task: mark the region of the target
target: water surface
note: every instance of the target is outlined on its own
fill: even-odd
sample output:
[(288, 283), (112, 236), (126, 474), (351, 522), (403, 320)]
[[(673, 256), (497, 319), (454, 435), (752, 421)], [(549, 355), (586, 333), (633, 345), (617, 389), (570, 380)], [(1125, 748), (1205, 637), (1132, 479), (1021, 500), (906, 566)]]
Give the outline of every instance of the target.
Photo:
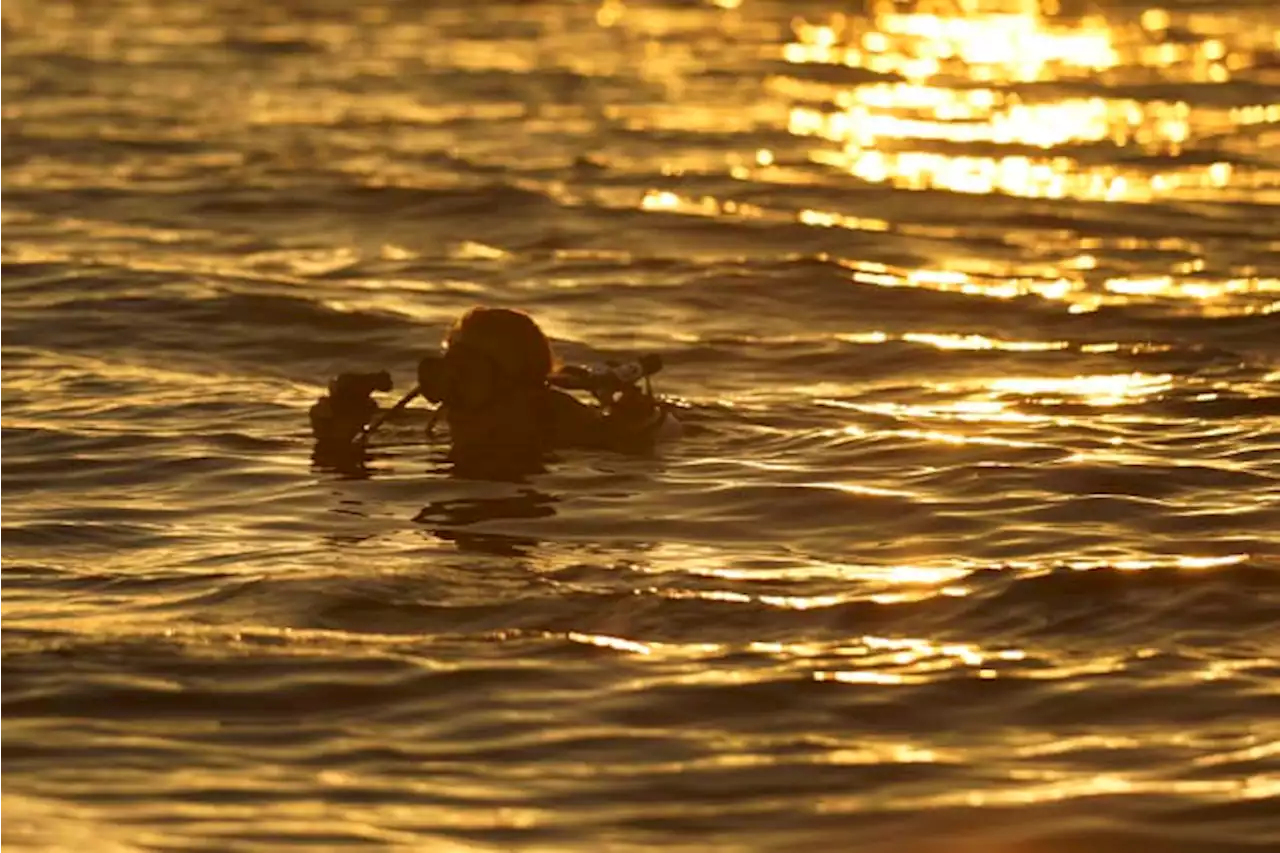
[[(763, 2), (286, 3), (13, 0), (4, 9), (4, 833), (13, 849), (258, 851), (288, 847), (477, 850), (1262, 851), (1279, 844), (1280, 728), (1273, 710), (1280, 657), (1280, 336), (1280, 42), (1272, 4)], [(570, 361), (658, 351), (689, 437), (651, 459), (570, 453), (524, 484), (456, 478), (418, 412), (381, 430), (363, 473), (313, 467), (305, 411), (336, 370), (391, 368), (401, 391), (454, 316), (479, 301), (531, 310)]]

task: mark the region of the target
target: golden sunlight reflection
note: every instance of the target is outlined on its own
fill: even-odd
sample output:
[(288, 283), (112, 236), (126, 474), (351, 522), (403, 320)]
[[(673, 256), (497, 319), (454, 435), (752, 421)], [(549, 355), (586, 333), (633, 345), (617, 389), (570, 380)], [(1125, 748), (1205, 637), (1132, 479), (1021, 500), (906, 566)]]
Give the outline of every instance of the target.
[[(739, 342), (758, 344), (785, 344), (824, 343), (831, 340), (857, 345), (875, 345), (898, 341), (934, 347), (941, 350), (1031, 352), (1045, 352), (1069, 349), (1073, 345), (1063, 340), (1023, 340), (995, 337), (973, 333), (963, 334), (947, 332), (909, 332), (898, 335), (879, 330), (868, 331), (798, 334), (743, 334), (734, 339)], [(697, 333), (681, 333), (679, 339), (688, 343), (700, 343), (707, 339)]]
[(653, 651), (649, 645), (614, 636), (571, 632), (566, 637), (574, 642), (636, 654), (648, 655)]
[(862, 745), (856, 748), (842, 747), (830, 749), (822, 760), (826, 763), (863, 765), (892, 763), (897, 764), (936, 763), (946, 760), (946, 756), (937, 749), (922, 747), (907, 743)]
[[(1247, 761), (1256, 761), (1266, 758), (1280, 756), (1280, 740), (1260, 743), (1243, 748), (1222, 753), (1200, 756), (1192, 760), (1192, 764), (1199, 767), (1208, 767)], [(1276, 793), (1280, 793), (1280, 779), (1276, 779)]]
[(871, 430), (852, 425), (833, 430), (820, 431), (820, 435), (866, 436), (870, 435), (883, 436), (896, 436), (923, 441), (961, 446), (968, 445), (981, 445), (1014, 448), (1048, 448), (1052, 445), (1028, 441), (1023, 441), (993, 436), (967, 435), (937, 430), (895, 429), (887, 430), (883, 429)]
[[(1011, 775), (1011, 787), (979, 790), (954, 791), (922, 797), (912, 805), (916, 808), (987, 807), (1007, 807), (1110, 794), (1155, 795), (1171, 794), (1211, 796), (1233, 799), (1265, 799), (1280, 793), (1280, 783), (1274, 778), (1263, 774), (1216, 779), (1171, 779), (1164, 775), (1149, 774), (1085, 773), (1059, 769), (1038, 768), (1018, 770)], [(826, 810), (839, 810), (838, 801), (832, 801)], [(1117, 743), (1107, 748), (1124, 749), (1127, 744)]]
[[(1268, 313), (1272, 310), (1264, 300), (1271, 294), (1280, 294), (1280, 277), (1244, 276), (1229, 278), (1156, 276), (1107, 278), (1100, 289), (1091, 285), (1086, 275), (1095, 265), (1093, 257), (1081, 254), (1059, 268), (1056, 275), (1034, 276), (980, 275), (956, 269), (898, 267), (873, 261), (841, 259), (837, 263), (849, 270), (852, 281), (882, 287), (906, 287), (1007, 300), (1027, 296), (1066, 302), (1073, 313), (1089, 312), (1103, 306), (1126, 304), (1138, 299), (1191, 300), (1202, 315)], [(1064, 348), (1065, 342), (1008, 342), (1008, 346), (992, 341), (989, 348), (980, 337), (920, 333), (902, 338), (945, 348), (979, 349), (983, 348), (1035, 350)], [(1160, 245), (1152, 247), (1170, 251), (1196, 251), (1195, 247)], [(1227, 297), (1258, 296), (1256, 304), (1241, 304)], [(1124, 246), (1134, 250), (1142, 245)], [(1195, 267), (1185, 272), (1199, 273)]]
[(829, 490), (851, 495), (856, 495), (876, 497), (900, 497), (909, 498), (913, 497), (913, 493), (905, 490), (876, 487), (856, 483), (835, 481), (816, 481), (799, 485), (803, 487), (815, 488)]
[[(1129, 17), (1110, 21), (1098, 15), (1060, 16), (1057, 0), (956, 1), (936, 3), (878, 3), (869, 19), (838, 14), (819, 24), (798, 19), (781, 57), (796, 73), (770, 80), (770, 89), (794, 102), (789, 119), (789, 133), (835, 144), (810, 151), (810, 159), (872, 182), (910, 189), (1102, 201), (1148, 202), (1158, 198), (1280, 200), (1280, 169), (1262, 167), (1236, 168), (1224, 152), (1211, 162), (1181, 157), (1188, 146), (1229, 133), (1234, 127), (1271, 121), (1280, 104), (1234, 106), (1192, 103), (1174, 98), (1146, 100), (1115, 96), (1091, 83), (1223, 83), (1267, 54), (1267, 45), (1251, 48), (1241, 36), (1229, 44), (1218, 37), (1164, 39), (1169, 13), (1150, 9), (1136, 26)], [(817, 66), (857, 69), (873, 79), (850, 85), (832, 85), (805, 70)], [(1130, 147), (1142, 155), (1118, 163), (1114, 156), (1098, 157), (1096, 152)], [(1030, 83), (1071, 85), (1071, 93), (1030, 88)]]
[[(750, 565), (737, 565), (719, 548), (679, 542), (657, 543), (646, 552), (645, 562), (635, 565), (634, 569), (656, 574), (678, 572), (735, 581), (792, 581), (835, 580), (853, 583), (864, 582), (876, 588), (907, 586), (937, 587), (960, 580), (983, 566), (967, 562), (953, 561), (925, 564), (896, 563), (880, 564), (815, 560), (797, 560), (794, 554), (780, 555), (774, 560), (753, 559)], [(745, 586), (728, 593), (742, 601), (751, 601), (750, 588)]]
[(1249, 555), (1245, 554), (1232, 554), (1221, 556), (1203, 556), (1181, 555), (1161, 560), (1145, 559), (1122, 559), (1100, 564), (1095, 561), (1070, 561), (1065, 565), (1076, 570), (1091, 570), (1104, 567), (1122, 571), (1142, 571), (1163, 568), (1196, 571), (1236, 565), (1247, 560)]
[[(1019, 410), (1016, 405), (1028, 402), (1044, 407), (1073, 403), (1105, 408), (1134, 404), (1159, 397), (1173, 388), (1173, 375), (1135, 373), (1080, 375), (1065, 377), (1028, 376), (1024, 377), (993, 377), (975, 381), (930, 383), (928, 388), (937, 393), (969, 395), (963, 399), (945, 400), (933, 403), (853, 402), (817, 395), (812, 400), (816, 405), (908, 420), (938, 420), (956, 423), (1040, 423), (1055, 420), (1056, 416)], [(1035, 446), (986, 437), (959, 435), (943, 430), (903, 429), (887, 433), (925, 440), (956, 444), (992, 443), (1011, 446)], [(861, 427), (843, 427), (846, 434), (857, 435), (865, 433)]]
[(990, 380), (988, 386), (994, 394), (1033, 397), (1041, 404), (1055, 402), (1075, 397), (1095, 406), (1114, 406), (1149, 398), (1170, 390), (1173, 386), (1173, 377), (1169, 374), (1127, 373), (1120, 374), (1076, 376), (1064, 378), (1042, 377), (1009, 377)]
[(831, 681), (855, 684), (895, 685), (924, 683), (928, 680), (925, 676), (869, 671), (814, 671), (814, 681)]
[[(967, 593), (965, 589), (954, 587), (935, 588), (924, 584), (910, 584), (899, 582), (897, 592), (873, 592), (852, 590), (848, 593), (804, 596), (798, 595), (751, 594), (747, 592), (725, 590), (650, 588), (645, 591), (650, 594), (673, 600), (696, 600), (743, 604), (757, 603), (781, 610), (803, 611), (825, 609), (861, 599), (881, 604), (907, 603), (926, 599), (938, 595), (960, 597)], [(878, 588), (886, 586), (882, 582)]]
[(1017, 411), (1001, 400), (962, 400), (929, 404), (909, 404), (890, 402), (850, 402), (818, 396), (813, 402), (817, 405), (905, 419), (943, 420), (958, 423), (1010, 423), (1029, 424), (1053, 420), (1049, 415)]
[(1017, 341), (996, 339), (974, 334), (963, 335), (932, 333), (907, 333), (902, 336), (903, 341), (926, 344), (945, 350), (1000, 350), (1016, 352), (1039, 352), (1066, 349), (1069, 345), (1064, 341)]
[[(942, 643), (920, 638), (906, 638), (866, 635), (854, 643), (807, 656), (829, 661), (836, 652), (848, 663), (840, 669), (819, 668), (812, 672), (813, 680), (860, 685), (899, 686), (927, 683), (940, 675), (962, 670), (970, 672), (974, 677), (986, 679), (998, 677), (1000, 671), (992, 666), (1024, 661), (1028, 654), (1019, 648), (989, 649), (970, 643)], [(806, 649), (796, 649), (800, 656), (806, 656)]]
[[(1201, 247), (1173, 238), (1152, 242), (1151, 249), (1192, 252), (1197, 256), (1173, 269), (1179, 275), (1111, 276), (1099, 283), (1091, 278), (1098, 259), (1084, 251), (1039, 274), (978, 273), (961, 269), (928, 267), (910, 268), (851, 258), (834, 258), (834, 262), (849, 270), (849, 278), (856, 283), (889, 288), (903, 287), (1007, 300), (1030, 296), (1065, 302), (1072, 313), (1090, 312), (1105, 306), (1128, 304), (1137, 300), (1165, 299), (1191, 301), (1202, 316), (1265, 314), (1277, 311), (1277, 303), (1261, 301), (1271, 294), (1280, 294), (1280, 276), (1239, 275), (1225, 278), (1205, 275)], [(688, 196), (669, 190), (650, 189), (640, 199), (639, 205), (644, 211), (710, 218), (727, 218), (783, 223), (797, 222), (816, 228), (838, 228), (866, 232), (896, 231), (931, 236), (926, 227), (907, 223), (894, 224), (884, 219), (806, 208), (794, 211), (710, 196)], [(1027, 351), (1065, 348), (1064, 342), (1000, 342), (975, 336), (950, 336), (918, 332), (901, 339), (953, 349), (1005, 349)], [(1115, 248), (1134, 250), (1148, 247), (1135, 237)], [(1261, 297), (1257, 302), (1244, 304), (1232, 297)], [(1105, 241), (1090, 238), (1089, 242), (1105, 245)]]

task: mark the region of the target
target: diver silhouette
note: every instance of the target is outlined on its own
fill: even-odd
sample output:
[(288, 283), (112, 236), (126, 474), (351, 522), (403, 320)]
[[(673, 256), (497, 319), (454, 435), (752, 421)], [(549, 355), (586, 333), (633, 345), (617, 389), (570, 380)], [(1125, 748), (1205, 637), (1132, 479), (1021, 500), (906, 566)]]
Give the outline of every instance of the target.
[[(577, 448), (642, 453), (679, 434), (681, 427), (668, 406), (653, 396), (648, 377), (661, 368), (661, 360), (652, 355), (624, 365), (559, 368), (549, 340), (529, 314), (507, 308), (477, 307), (466, 312), (450, 329), (441, 354), (424, 357), (418, 365), (418, 385), (387, 411), (371, 399), (374, 392), (391, 390), (389, 373), (342, 373), (329, 382), (329, 391), (310, 411), (316, 462), (340, 469), (361, 463), (368, 437), (384, 420), (419, 395), (436, 404), (449, 429), (450, 457), (458, 474), (465, 476), (516, 476), (540, 471), (549, 452)], [(564, 389), (589, 391), (599, 405), (585, 404)]]

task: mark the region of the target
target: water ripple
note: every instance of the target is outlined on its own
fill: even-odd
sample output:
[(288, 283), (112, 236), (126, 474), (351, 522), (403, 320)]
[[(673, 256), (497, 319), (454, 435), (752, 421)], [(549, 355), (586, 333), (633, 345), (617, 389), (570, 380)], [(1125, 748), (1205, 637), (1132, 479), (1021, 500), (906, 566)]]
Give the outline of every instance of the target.
[[(412, 849), (735, 849), (1259, 851), (1275, 847), (1279, 728), (1272, 723), (1280, 479), (1276, 129), (1280, 120), (1274, 11), (1260, 4), (1140, 9), (1042, 2), (876, 4), (866, 10), (752, 0), (693, 3), (206, 3), (46, 2), (5, 5), (4, 479), (5, 839), (14, 848), (243, 850), (354, 845)], [(688, 437), (651, 459), (568, 453), (524, 484), (459, 478), (417, 407), (379, 432), (366, 467), (336, 472), (312, 462), (305, 412), (332, 372), (389, 367), (400, 391), (455, 316), (475, 301), (531, 309), (568, 362), (657, 351)]]

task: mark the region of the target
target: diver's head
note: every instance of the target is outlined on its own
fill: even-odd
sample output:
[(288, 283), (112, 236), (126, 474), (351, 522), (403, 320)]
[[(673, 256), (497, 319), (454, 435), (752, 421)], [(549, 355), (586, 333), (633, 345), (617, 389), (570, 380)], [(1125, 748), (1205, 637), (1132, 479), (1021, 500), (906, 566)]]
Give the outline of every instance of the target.
[(542, 454), (546, 428), (543, 404), (554, 362), (551, 345), (539, 326), (524, 312), (503, 308), (474, 307), (456, 322), (445, 339), (443, 356), (425, 358), (419, 365), (420, 388), (428, 399), (443, 403), (455, 457), (535, 459)]
[(513, 309), (477, 307), (470, 310), (456, 322), (446, 337), (443, 356), (423, 359), (419, 366), (420, 386), (429, 399), (443, 401), (452, 412), (475, 411), (502, 407), (505, 403), (529, 397), (546, 387), (554, 362), (551, 346), (543, 332), (528, 315)]
[(502, 374), (501, 379), (514, 387), (540, 387), (545, 385), (554, 365), (554, 359), (550, 342), (537, 324), (528, 314), (512, 309), (479, 306), (471, 309), (458, 320), (448, 334), (445, 345), (447, 355), (461, 350), (465, 353), (478, 353)]

